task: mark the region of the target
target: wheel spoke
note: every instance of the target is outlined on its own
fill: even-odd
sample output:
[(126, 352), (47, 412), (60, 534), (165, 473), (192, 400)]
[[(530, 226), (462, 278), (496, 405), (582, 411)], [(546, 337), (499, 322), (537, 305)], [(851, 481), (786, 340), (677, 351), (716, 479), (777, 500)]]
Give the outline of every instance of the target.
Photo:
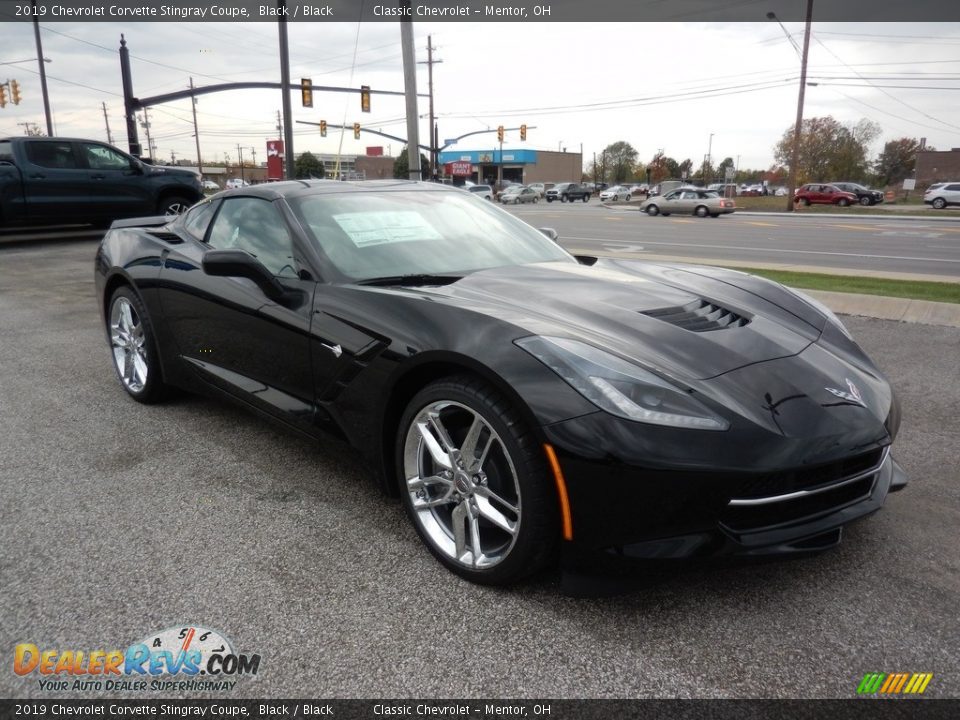
[(486, 427), (486, 425), (478, 415), (475, 415), (472, 423), (464, 439), (460, 450), (462, 459), (468, 470), (473, 470), (476, 460), (476, 450), (481, 434)]
[(434, 485), (438, 484), (443, 486), (448, 489), (452, 487), (453, 481), (440, 475), (432, 475), (427, 477), (417, 476), (407, 478), (407, 486), (409, 490), (413, 491), (426, 488), (429, 485)]
[(462, 560), (466, 550), (465, 526), (467, 513), (466, 503), (461, 503), (451, 512), (451, 522), (454, 535), (455, 551), (456, 558)]
[(120, 309), (120, 325), (124, 332), (129, 335), (133, 329), (134, 323), (130, 304), (126, 302), (121, 302)]
[[(491, 522), (498, 527), (512, 535), (515, 533), (517, 524), (515, 521), (508, 520), (505, 515), (493, 506), (488, 498), (483, 496), (478, 493), (475, 498), (480, 515)], [(502, 503), (508, 507), (507, 503)]]
[[(435, 464), (446, 469), (453, 469), (453, 463), (449, 453), (440, 444), (434, 434), (437, 423), (434, 423), (432, 416), (428, 422), (417, 422), (417, 428), (421, 436), (422, 440)], [(441, 443), (446, 433), (445, 432), (441, 436)]]
[(479, 524), (477, 516), (474, 512), (468, 512), (467, 517), (470, 531), (470, 535), (472, 556), (472, 564), (476, 567), (481, 560), (482, 554), (479, 531)]
[(133, 372), (136, 383), (141, 386), (146, 382), (148, 369), (145, 360), (139, 352), (135, 352), (132, 354), (133, 364)]
[(477, 460), (476, 465), (473, 469), (474, 472), (478, 472), (482, 469), (488, 454), (493, 445), (495, 438), (494, 434), (491, 432), (488, 437), (480, 456)]

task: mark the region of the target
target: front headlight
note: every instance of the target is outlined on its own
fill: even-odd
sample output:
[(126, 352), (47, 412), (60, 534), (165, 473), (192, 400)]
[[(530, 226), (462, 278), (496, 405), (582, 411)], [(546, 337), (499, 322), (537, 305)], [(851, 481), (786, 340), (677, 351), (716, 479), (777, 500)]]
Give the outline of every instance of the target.
[(669, 383), (651, 372), (585, 343), (570, 339), (540, 336), (517, 339), (516, 344), (531, 354), (551, 369), (588, 400), (604, 411), (630, 420), (671, 427), (706, 430), (726, 430), (730, 423), (716, 415), (687, 392)]

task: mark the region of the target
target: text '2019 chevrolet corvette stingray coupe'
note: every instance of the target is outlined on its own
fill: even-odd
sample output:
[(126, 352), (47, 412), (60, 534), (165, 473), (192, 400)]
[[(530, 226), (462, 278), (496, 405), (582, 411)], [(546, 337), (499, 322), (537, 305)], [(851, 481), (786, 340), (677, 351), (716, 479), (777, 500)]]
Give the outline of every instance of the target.
[(103, 239), (96, 260), (96, 286), (116, 372), (126, 393), (143, 403), (159, 400), (168, 386), (227, 397), (306, 434), (334, 433), (363, 452), (388, 492), (399, 495), (424, 544), (446, 567), (475, 582), (505, 585), (559, 559), (565, 569), (582, 572), (607, 559), (677, 559), (729, 554), (759, 555), (819, 551), (838, 543), (842, 526), (877, 510), (907, 479), (889, 452), (899, 427), (899, 406), (889, 383), (829, 310), (810, 298), (759, 277), (712, 267), (572, 257), (542, 232), (461, 190), (404, 181), (365, 182), (295, 181), (229, 190), (199, 203), (180, 217), (118, 221)]

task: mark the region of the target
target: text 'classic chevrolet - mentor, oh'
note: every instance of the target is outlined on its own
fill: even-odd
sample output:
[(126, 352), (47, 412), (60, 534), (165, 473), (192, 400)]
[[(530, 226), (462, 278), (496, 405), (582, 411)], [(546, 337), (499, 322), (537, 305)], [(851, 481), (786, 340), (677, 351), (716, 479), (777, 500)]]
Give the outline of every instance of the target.
[(295, 181), (228, 190), (202, 202), (179, 217), (118, 221), (104, 238), (96, 257), (96, 286), (116, 373), (128, 395), (142, 402), (157, 402), (169, 386), (227, 397), (309, 435), (332, 432), (363, 452), (388, 492), (399, 495), (425, 545), (446, 567), (475, 582), (503, 585), (559, 559), (564, 569), (579, 573), (613, 562), (821, 551), (838, 543), (842, 526), (881, 508), (889, 492), (906, 486), (906, 476), (889, 453), (900, 421), (898, 402), (888, 382), (829, 310), (806, 296), (756, 276), (717, 268), (571, 256), (542, 231), (461, 190), (404, 181), (365, 182)]

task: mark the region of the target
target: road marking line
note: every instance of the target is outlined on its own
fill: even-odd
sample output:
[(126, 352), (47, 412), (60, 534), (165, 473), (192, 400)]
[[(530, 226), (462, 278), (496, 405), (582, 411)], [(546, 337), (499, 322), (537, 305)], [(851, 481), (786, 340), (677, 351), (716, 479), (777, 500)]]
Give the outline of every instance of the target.
[[(861, 253), (842, 253), (838, 252), (798, 250), (762, 247), (684, 243), (673, 243), (644, 240), (644, 245), (656, 245), (677, 248), (704, 248), (712, 250), (730, 250), (763, 251), (790, 254), (834, 256), (881, 259), (904, 260), (960, 264), (960, 259), (952, 259), (928, 257), (873, 255)], [(561, 235), (560, 240), (573, 240), (590, 241), (602, 243), (607, 242), (615, 243), (619, 240), (607, 238), (565, 236)]]
[(770, 223), (754, 221), (744, 221), (742, 224), (764, 227), (778, 227), (780, 226), (774, 223)]
[(622, 222), (622, 218), (614, 217), (608, 217), (604, 219), (607, 221), (613, 221)]
[(876, 231), (878, 227), (874, 226), (864, 226), (848, 224), (832, 224), (827, 226), (829, 227), (843, 229), (849, 229), (865, 231)]

